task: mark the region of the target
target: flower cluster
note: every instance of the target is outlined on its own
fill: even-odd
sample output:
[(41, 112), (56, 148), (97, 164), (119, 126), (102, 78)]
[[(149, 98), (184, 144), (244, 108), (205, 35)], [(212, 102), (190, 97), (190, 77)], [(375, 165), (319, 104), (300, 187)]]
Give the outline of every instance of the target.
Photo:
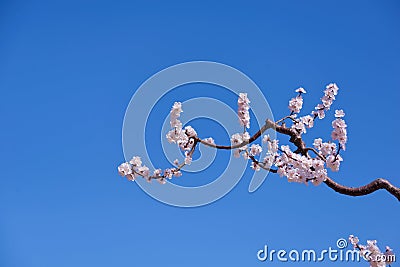
[(303, 104), (303, 99), (301, 94), (306, 92), (304, 88), (301, 87), (295, 90), (299, 93), (298, 96), (297, 96), (293, 98), (289, 101), (289, 106), (288, 106), (292, 113), (299, 113), (302, 108)]
[(345, 150), (346, 146), (345, 147), (347, 140), (347, 126), (345, 122), (342, 118), (344, 117), (345, 113), (341, 110), (336, 110), (335, 112), (335, 116), (336, 118), (332, 123), (333, 130), (331, 136), (333, 141), (334, 140), (338, 140), (343, 150)]
[[(262, 162), (260, 163), (261, 167), (269, 168), (273, 165), (277, 167), (277, 172), (281, 177), (286, 176), (289, 182), (306, 183), (310, 181), (315, 185), (318, 185), (325, 180), (327, 176), (327, 172), (324, 166), (324, 161), (318, 158), (313, 158), (297, 154), (292, 151), (288, 145), (282, 145), (279, 149), (278, 140), (270, 138), (268, 134), (263, 137), (263, 142), (267, 143), (268, 151)], [(257, 170), (257, 168), (252, 168)]]
[(312, 112), (312, 114), (322, 120), (325, 116), (325, 111), (330, 110), (330, 108), (333, 102), (336, 98), (335, 97), (337, 94), (339, 89), (335, 83), (329, 83), (331, 84), (327, 85), (325, 90), (324, 91), (324, 95), (321, 99), (322, 103), (318, 104), (315, 108), (315, 111)]
[(164, 170), (158, 169), (154, 170), (153, 175), (150, 175), (150, 171), (148, 167), (144, 165), (142, 165), (142, 161), (140, 157), (135, 156), (128, 162), (124, 162), (118, 167), (118, 171), (121, 176), (125, 176), (128, 180), (133, 181), (138, 177), (144, 177), (149, 183), (152, 179), (156, 179), (162, 184), (166, 183), (165, 182), (166, 177), (170, 179), (174, 176), (179, 178), (182, 174), (178, 168), (173, 168)]
[(354, 249), (358, 249), (359, 250), (361, 255), (365, 259), (370, 263), (370, 267), (384, 267), (391, 264), (395, 260), (395, 256), (392, 249), (388, 246), (387, 245), (384, 253), (382, 253), (377, 245), (376, 246), (377, 242), (376, 240), (367, 240), (367, 245), (361, 245), (360, 246), (358, 237), (351, 235), (350, 234), (349, 239), (350, 243), (353, 245)]
[[(249, 133), (248, 132), (244, 132), (243, 134), (236, 133), (231, 136), (231, 145), (234, 146), (238, 146), (249, 141), (250, 137)], [(248, 147), (247, 145), (243, 145), (236, 149), (234, 151), (234, 157), (239, 158), (241, 153), (241, 152), (246, 151), (246, 150)], [(245, 155), (247, 154), (243, 154), (245, 158), (249, 158)]]
[(326, 160), (327, 167), (336, 172), (337, 171), (339, 170), (340, 164), (343, 160), (343, 158), (338, 154), (337, 150), (337, 146), (335, 143), (331, 142), (322, 142), (322, 138), (317, 138), (316, 140), (315, 138), (313, 145), (320, 155), (327, 159)]
[(238, 114), (240, 125), (241, 125), (247, 128), (250, 128), (250, 122), (249, 107), (250, 101), (248, 98), (246, 93), (241, 93), (239, 94), (238, 103)]
[[(195, 143), (195, 139), (197, 136), (197, 132), (191, 126), (187, 126), (182, 130), (182, 124), (179, 118), (181, 113), (183, 112), (182, 107), (180, 102), (175, 102), (170, 112), (170, 124), (172, 129), (168, 132), (166, 136), (167, 140), (171, 143), (176, 143), (185, 153), (185, 159), (184, 161), (185, 165), (190, 165), (192, 161), (192, 152), (191, 152), (194, 148)], [(211, 143), (214, 140), (210, 137), (207, 141)]]
[(194, 141), (193, 137), (197, 136), (196, 132), (191, 126), (187, 126), (182, 130), (182, 124), (179, 118), (181, 113), (183, 112), (181, 102), (175, 102), (170, 112), (170, 124), (172, 129), (167, 133), (166, 137), (169, 143), (177, 143), (179, 147), (183, 150), (188, 151), (193, 147)]

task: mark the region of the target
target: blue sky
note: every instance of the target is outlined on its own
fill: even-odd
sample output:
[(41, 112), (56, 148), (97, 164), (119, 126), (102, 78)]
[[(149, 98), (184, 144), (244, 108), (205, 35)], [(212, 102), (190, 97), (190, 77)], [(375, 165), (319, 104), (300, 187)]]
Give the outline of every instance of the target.
[[(378, 177), (385, 177), (399, 187), (397, 154), (400, 148), (397, 141), (400, 88), (399, 63), (400, 59), (399, 44), (400, 4), (396, 1), (257, 1), (249, 3), (226, 1), (179, 2), (91, 1), (5, 1), (0, 2), (0, 143), (0, 266), (36, 267), (57, 266), (279, 266), (278, 262), (258, 262), (255, 253), (266, 244), (273, 249), (312, 248), (319, 250), (334, 247), (337, 239), (352, 234), (358, 235), (363, 243), (367, 239), (377, 239), (381, 248), (388, 244), (400, 253), (399, 202), (386, 192), (376, 192), (369, 196), (354, 198), (340, 195), (323, 185), (316, 187), (290, 183), (271, 174), (260, 189), (251, 195), (247, 190), (250, 178), (249, 172), (228, 195), (211, 205), (189, 209), (171, 207), (156, 201), (144, 193), (138, 186), (119, 177), (115, 169), (123, 160), (121, 133), (125, 110), (136, 89), (150, 76), (171, 65), (194, 60), (208, 60), (228, 64), (247, 74), (262, 89), (276, 118), (288, 114), (287, 104), (298, 85), (306, 88), (304, 111), (311, 110), (318, 101), (326, 84), (335, 81), (341, 89), (333, 108), (344, 108), (349, 129), (349, 143), (340, 172), (331, 177), (348, 186), (362, 185)], [(173, 101), (190, 95), (170, 94), (158, 109), (167, 114)], [(331, 130), (328, 120), (312, 131), (313, 136), (327, 136)], [(314, 266), (343, 266), (340, 262), (309, 263)], [(222, 95), (222, 100), (235, 109), (235, 99)], [(206, 123), (201, 124), (198, 132), (207, 131)], [(163, 158), (155, 153), (155, 161), (163, 162)], [(224, 165), (218, 162), (214, 167), (216, 171)], [(204, 94), (213, 94), (205, 85)], [(156, 128), (163, 121), (153, 120)], [(366, 263), (354, 263), (353, 266), (366, 266)], [(190, 173), (181, 178), (190, 180)]]

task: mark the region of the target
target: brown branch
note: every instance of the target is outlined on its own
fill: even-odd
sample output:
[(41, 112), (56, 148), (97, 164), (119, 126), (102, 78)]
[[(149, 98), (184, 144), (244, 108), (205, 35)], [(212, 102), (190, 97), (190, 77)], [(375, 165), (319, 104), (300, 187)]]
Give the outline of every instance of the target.
[(271, 128), (272, 128), (274, 123), (270, 124), (270, 120), (267, 120), (265, 124), (262, 126), (260, 130), (258, 130), (253, 136), (252, 135), (248, 141), (244, 141), (240, 144), (234, 145), (233, 146), (219, 145), (207, 143), (207, 142), (198, 137), (195, 137), (195, 140), (207, 146), (219, 149), (223, 149), (228, 150), (239, 148), (244, 146), (253, 142), (257, 139), (267, 130)]
[(354, 188), (352, 187), (348, 187), (341, 185), (329, 178), (327, 178), (324, 182), (327, 186), (331, 188), (338, 193), (350, 196), (361, 196), (370, 194), (378, 190), (383, 189), (387, 190), (388, 192), (394, 196), (400, 201), (400, 188), (396, 187), (389, 182), (388, 180), (381, 178), (379, 178), (364, 186)]
[(290, 140), (289, 141), (293, 143), (298, 149), (294, 153), (299, 153), (306, 156), (308, 149), (307, 151), (306, 146), (299, 133), (295, 129), (287, 128), (285, 125), (281, 126), (276, 122), (274, 122), (269, 119), (267, 119), (265, 123), (260, 130), (259, 130), (247, 141), (245, 141), (240, 144), (228, 146), (224, 145), (210, 144), (198, 137), (195, 137), (195, 140), (207, 146), (219, 149), (223, 149), (228, 150), (239, 148), (251, 143), (260, 137), (266, 130), (271, 129), (275, 130), (276, 132), (290, 136)]

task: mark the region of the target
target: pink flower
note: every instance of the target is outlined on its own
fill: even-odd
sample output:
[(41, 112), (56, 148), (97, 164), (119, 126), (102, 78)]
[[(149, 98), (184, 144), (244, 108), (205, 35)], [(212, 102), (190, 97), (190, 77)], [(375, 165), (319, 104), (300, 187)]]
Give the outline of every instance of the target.
[(334, 95), (335, 97), (337, 94), (339, 89), (336, 84), (337, 83), (330, 83), (330, 84), (326, 86), (326, 91), (328, 91)]
[(165, 169), (164, 172), (164, 177), (171, 179), (173, 175), (173, 173), (171, 169)]
[(263, 162), (267, 167), (271, 167), (274, 164), (275, 158), (273, 155), (269, 154), (270, 155), (265, 156), (263, 160)]
[(130, 165), (131, 163), (133, 167), (138, 167), (142, 165), (142, 162), (140, 157), (136, 156), (134, 157), (130, 160)]
[(148, 178), (150, 173), (149, 170), (149, 168), (145, 166), (142, 166), (137, 169), (137, 170), (140, 175), (146, 178)]
[(121, 176), (126, 176), (130, 174), (132, 174), (132, 170), (130, 165), (126, 162), (124, 163), (123, 163), (118, 167), (118, 171)]
[(320, 150), (321, 150), (322, 146), (322, 140), (321, 138), (317, 138), (316, 140), (315, 138), (313, 145), (315, 149)]
[(269, 135), (268, 134), (263, 136), (262, 143), (265, 143), (271, 140)]
[(332, 171), (336, 172), (338, 171), (340, 166), (340, 162), (343, 161), (342, 157), (339, 155), (336, 156), (336, 157), (333, 155), (329, 155), (327, 158), (326, 162), (328, 169), (329, 167)]
[(256, 144), (252, 144), (250, 148), (250, 155), (254, 156), (259, 155), (262, 151), (262, 149), (260, 145)]
[(299, 132), (302, 133), (306, 133), (306, 131), (305, 124), (300, 121), (301, 122), (297, 122), (292, 125), (291, 128), (295, 129)]
[(231, 144), (234, 145), (238, 145), (242, 143), (243, 142), (242, 137), (240, 134), (236, 133), (237, 134), (232, 135), (231, 140)]
[(334, 143), (329, 143), (326, 142), (322, 143), (321, 149), (320, 149), (323, 155), (326, 156), (332, 154), (334, 154), (336, 151), (336, 144)]
[(126, 178), (130, 181), (134, 181), (135, 180), (135, 176), (133, 173), (131, 174), (126, 175)]
[(302, 123), (306, 125), (308, 128), (312, 128), (314, 125), (314, 120), (312, 116), (308, 115), (300, 118)]
[(305, 95), (306, 91), (304, 88), (301, 87), (297, 89), (296, 88), (295, 92), (300, 93), (304, 93)]
[(268, 142), (268, 152), (272, 154), (278, 153), (277, 152), (279, 148), (278, 144), (279, 142), (279, 141), (275, 139), (273, 140)]
[(345, 116), (345, 114), (343, 110), (335, 110), (335, 117), (337, 118), (341, 118)]
[(321, 104), (319, 104), (315, 107), (316, 111), (312, 111), (312, 113), (313, 115), (318, 117), (319, 119), (323, 119), (325, 116), (325, 109), (323, 105)]
[(197, 134), (195, 130), (190, 126), (186, 126), (185, 129), (185, 134), (189, 137), (195, 137)]
[(162, 171), (161, 169), (156, 169), (155, 171), (154, 169), (153, 176), (155, 176), (156, 177), (161, 175)]
[(298, 97), (292, 98), (289, 102), (289, 106), (288, 106), (290, 110), (294, 113), (299, 113), (302, 108), (303, 102), (303, 100), (301, 96), (296, 96)]

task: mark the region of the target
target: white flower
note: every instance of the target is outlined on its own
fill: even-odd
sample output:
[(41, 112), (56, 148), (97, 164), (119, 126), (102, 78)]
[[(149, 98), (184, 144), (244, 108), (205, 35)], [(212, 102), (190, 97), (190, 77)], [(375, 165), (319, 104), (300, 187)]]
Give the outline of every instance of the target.
[(336, 96), (338, 92), (339, 88), (337, 87), (336, 83), (330, 83), (330, 84), (326, 86), (326, 90), (330, 90), (328, 91), (332, 93), (332, 94)]
[(132, 174), (132, 170), (130, 165), (126, 162), (124, 163), (123, 163), (118, 167), (118, 171), (121, 176), (126, 176), (130, 174)]
[(243, 142), (242, 137), (240, 134), (237, 133), (231, 136), (231, 144), (234, 145), (238, 145), (242, 143)]
[(153, 176), (157, 176), (156, 177), (161, 175), (162, 171), (161, 169), (157, 169), (153, 171)]
[(312, 179), (312, 183), (316, 186), (319, 185), (324, 181), (326, 180), (327, 176), (327, 174), (326, 169), (323, 169), (319, 170), (320, 171), (314, 173), (315, 176), (313, 180)]
[(298, 97), (292, 98), (289, 102), (289, 106), (288, 106), (290, 110), (294, 113), (299, 113), (302, 108), (303, 102), (303, 100), (301, 96), (296, 96)]
[(314, 120), (312, 116), (308, 115), (300, 118), (302, 123), (306, 125), (308, 128), (312, 128), (314, 125)]
[(313, 111), (312, 113), (313, 115), (318, 117), (319, 119), (323, 119), (325, 116), (325, 109), (324, 105), (320, 104), (318, 104), (315, 108), (316, 111)]
[(148, 178), (150, 173), (149, 172), (149, 168), (145, 166), (142, 166), (137, 169), (137, 170), (140, 175), (146, 178)]
[(274, 164), (275, 158), (273, 155), (269, 154), (270, 155), (267, 155), (264, 157), (263, 162), (265, 165), (265, 166), (270, 167)]
[(262, 147), (260, 145), (256, 144), (252, 144), (250, 148), (250, 155), (254, 156), (259, 155), (262, 151)]
[(131, 174), (126, 175), (126, 178), (130, 181), (134, 181), (135, 179), (135, 174), (133, 173)]
[(280, 168), (279, 166), (277, 172), (280, 177), (287, 176), (286, 166), (281, 166)]
[(306, 91), (304, 88), (301, 87), (297, 89), (296, 88), (295, 92), (300, 93), (304, 93), (305, 95)]
[(347, 128), (347, 126), (344, 120), (339, 118), (338, 118), (333, 121), (332, 122), (332, 126), (334, 129), (339, 128)]
[(292, 152), (290, 149), (291, 148), (287, 145), (281, 145), (281, 149), (284, 153), (285, 152), (290, 155)]
[(279, 142), (280, 141), (275, 139), (273, 140), (268, 142), (268, 151), (272, 154), (278, 153), (277, 152), (279, 148), (278, 144)]
[(172, 129), (180, 129), (178, 130), (182, 129), (182, 125), (181, 121), (177, 119), (172, 119), (174, 120), (170, 120), (170, 124)]
[(167, 138), (169, 143), (176, 143), (187, 142), (188, 138), (180, 128), (174, 128), (167, 133), (166, 138)]
[(296, 130), (301, 133), (306, 133), (306, 131), (305, 124), (301, 122), (297, 122), (295, 123), (290, 127)]
[(315, 138), (313, 145), (315, 149), (320, 150), (321, 150), (322, 146), (322, 140), (321, 138), (317, 138), (316, 140)]
[(264, 134), (262, 141), (262, 143), (265, 143), (271, 140), (269, 134), (265, 135)]
[(173, 175), (173, 173), (171, 169), (165, 169), (164, 172), (164, 177), (169, 178), (167, 179), (171, 179)]
[(134, 167), (138, 167), (142, 165), (142, 162), (140, 157), (136, 156), (134, 157), (130, 160), (130, 164), (134, 165), (132, 166)]
[(325, 109), (328, 110), (330, 109), (330, 107), (333, 103), (334, 98), (328, 95), (324, 95), (326, 96), (323, 96), (321, 100)]
[(323, 170), (324, 168), (324, 161), (323, 161), (319, 159), (313, 159), (312, 162), (312, 166), (315, 170), (316, 171)]
[(186, 126), (185, 128), (185, 132), (188, 137), (195, 137), (197, 134), (195, 130), (190, 126)]
[(350, 235), (349, 238), (350, 243), (354, 246), (354, 248), (358, 245), (359, 241), (358, 237), (353, 236), (355, 235)]
[(333, 155), (329, 155), (326, 160), (326, 164), (328, 168), (335, 172), (339, 170), (341, 160), (342, 161), (343, 161), (342, 157), (340, 155), (336, 155), (336, 157)]
[(175, 159), (173, 163), (174, 165), (178, 166), (179, 164), (179, 160), (177, 159)]
[(341, 118), (345, 116), (345, 114), (343, 110), (335, 110), (335, 117), (337, 118)]
[(323, 155), (326, 156), (332, 154), (334, 154), (336, 151), (336, 144), (334, 143), (329, 143), (326, 142), (322, 143), (321, 149), (320, 149)]
[(246, 142), (249, 141), (250, 138), (250, 134), (248, 132), (244, 132), (242, 135), (242, 140)]

